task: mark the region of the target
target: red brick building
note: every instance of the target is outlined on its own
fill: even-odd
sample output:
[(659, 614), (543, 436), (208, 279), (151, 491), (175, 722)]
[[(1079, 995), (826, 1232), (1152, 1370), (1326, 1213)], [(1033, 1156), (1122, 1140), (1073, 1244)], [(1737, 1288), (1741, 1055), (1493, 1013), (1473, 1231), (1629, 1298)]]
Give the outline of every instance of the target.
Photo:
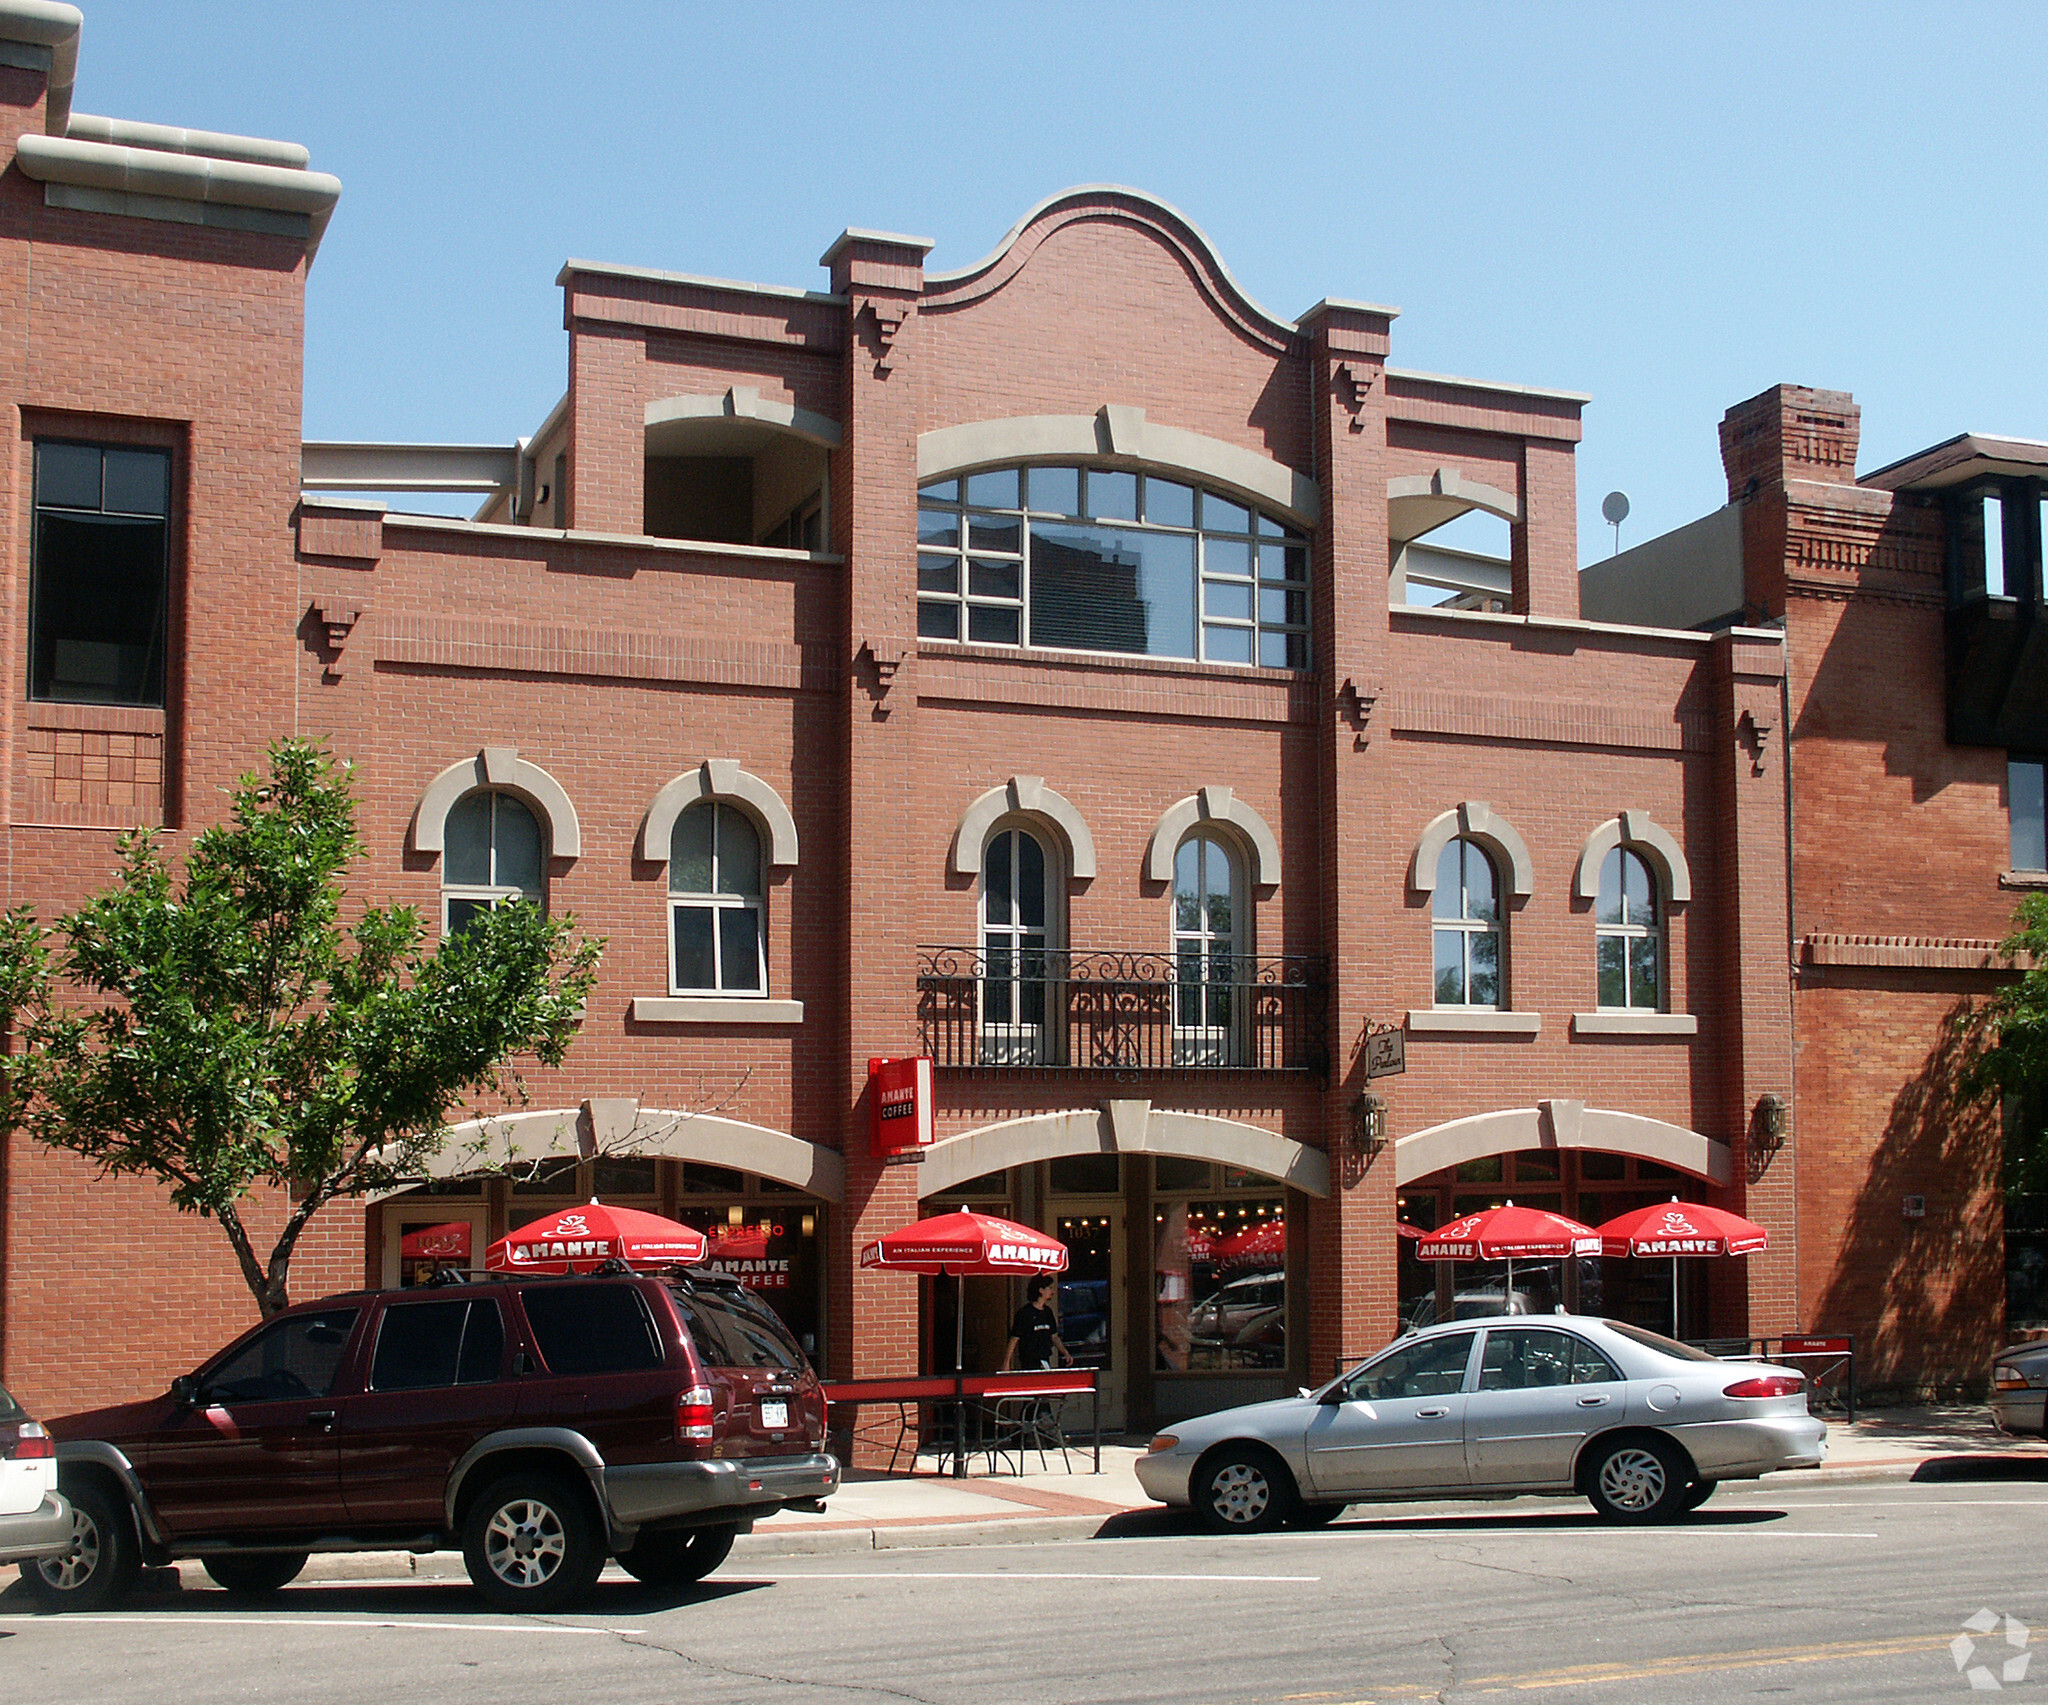
[[(118, 826), (198, 827), (270, 736), (318, 735), (356, 765), (369, 858), (355, 886), (458, 927), (470, 908), (524, 893), (610, 938), (601, 984), (570, 1062), (456, 1135), (445, 1180), (322, 1215), (293, 1269), (297, 1294), (416, 1273), (432, 1226), (471, 1258), (512, 1224), (600, 1193), (705, 1225), (842, 1376), (943, 1361), (954, 1289), (859, 1269), (862, 1243), (941, 1204), (996, 1207), (1068, 1241), (1067, 1328), (1133, 1426), (1287, 1388), (1386, 1338), (1402, 1309), (1502, 1281), (1413, 1262), (1397, 1232), (1510, 1196), (1597, 1220), (1675, 1194), (1727, 1204), (1770, 1228), (1769, 1253), (1684, 1272), (1683, 1330), (1734, 1336), (1832, 1324), (1807, 1278), (1834, 1233), (1801, 1215), (1801, 1190), (1831, 1162), (1795, 1097), (1783, 727), (1787, 640), (1770, 628), (1608, 625), (1580, 617), (1573, 465), (1582, 397), (1389, 366), (1395, 310), (1330, 298), (1288, 321), (1252, 302), (1187, 218), (1130, 189), (1079, 188), (1035, 207), (983, 262), (934, 273), (923, 240), (850, 229), (828, 247), (819, 291), (571, 261), (563, 270), (567, 392), (533, 436), (503, 447), (299, 445), (303, 273), (338, 187), (282, 145), (82, 119), (66, 108), (77, 34), (66, 7), (0, 0), (0, 278), (4, 401), (6, 896), (55, 912), (106, 879)], [(50, 1411), (163, 1382), (252, 1316), (219, 1232), (12, 1136), (4, 1152), (0, 1374)], [(936, 1141), (914, 1165), (872, 1154), (870, 1058), (932, 1056)], [(1517, 1286), (1670, 1325), (1668, 1268), (1594, 1262)], [(992, 1367), (1015, 1296), (984, 1280), (965, 1287), (970, 1355)], [(484, 493), (475, 520), (409, 515), (342, 494), (456, 488)], [(107, 1334), (141, 1271), (159, 1298), (146, 1344)], [(1406, 1072), (1369, 1079), (1371, 1037), (1403, 1034)], [(1427, 537), (1469, 515), (1491, 519), (1491, 552)]]
[(2030, 636), (2042, 596), (2041, 514), (2048, 445), (1965, 434), (1858, 479), (1859, 410), (1848, 394), (1781, 385), (1729, 410), (1719, 428), (1729, 507), (1584, 572), (1588, 614), (1704, 627), (1750, 621), (1785, 633), (1786, 702), (1749, 731), (1758, 764), (1790, 772), (1793, 1012), (1798, 1318), (1856, 1335), (1865, 1380), (1876, 1386), (1975, 1386), (2007, 1333), (2048, 1313), (2038, 1282), (2039, 1224), (2015, 1227), (2011, 1320), (1996, 1109), (1956, 1106), (1950, 1019), (1999, 980), (1998, 947), (2021, 892), (2048, 888), (2041, 778), (2048, 745), (2048, 682)]

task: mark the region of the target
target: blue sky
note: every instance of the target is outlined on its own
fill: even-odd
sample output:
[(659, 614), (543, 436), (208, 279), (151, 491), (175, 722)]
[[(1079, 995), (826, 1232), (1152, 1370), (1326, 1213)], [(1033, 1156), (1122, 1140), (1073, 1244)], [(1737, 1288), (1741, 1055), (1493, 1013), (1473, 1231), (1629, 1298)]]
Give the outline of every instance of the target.
[(1853, 391), (1862, 405), (1864, 471), (1966, 429), (2048, 439), (2048, 354), (2033, 324), (2048, 266), (2048, 224), (2039, 207), (2043, 58), (2038, 7), (1773, 4), (1070, 5), (654, 4), (631, 0), (313, 4), (306, 0), (79, 0), (86, 15), (76, 106), (87, 112), (300, 140), (346, 187), (308, 288), (307, 436), (504, 442), (535, 427), (565, 383), (557, 267), (570, 256), (822, 288), (816, 256), (848, 224), (932, 237), (935, 270), (978, 259), (1039, 198), (1075, 182), (1128, 182), (1174, 203), (1203, 227), (1251, 294), (1289, 318), (1326, 294), (1397, 304), (1396, 365), (1591, 392), (1579, 462), (1582, 555), (1611, 550), (1600, 498), (1620, 486), (1635, 504), (1621, 542), (1636, 543), (1723, 502), (1715, 426), (1727, 406), (1781, 380)]

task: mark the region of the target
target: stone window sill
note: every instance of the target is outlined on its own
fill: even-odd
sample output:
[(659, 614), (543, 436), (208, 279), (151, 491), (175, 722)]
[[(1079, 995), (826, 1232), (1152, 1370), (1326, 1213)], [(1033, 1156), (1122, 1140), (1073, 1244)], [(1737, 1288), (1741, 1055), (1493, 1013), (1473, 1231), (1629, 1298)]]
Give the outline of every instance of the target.
[(1541, 1014), (1530, 1012), (1471, 1007), (1467, 1008), (1439, 1008), (1410, 1010), (1405, 1017), (1408, 1033), (1415, 1035), (1452, 1034), (1536, 1035), (1541, 1031)]
[(642, 1023), (792, 1025), (801, 1024), (805, 1011), (802, 1001), (785, 1000), (687, 996), (683, 997), (637, 997), (632, 1001), (631, 1018)]
[(1685, 1013), (1663, 1013), (1644, 1010), (1614, 1010), (1573, 1014), (1573, 1030), (1576, 1035), (1675, 1036), (1691, 1036), (1698, 1032), (1697, 1016)]
[(1999, 873), (1998, 884), (2002, 890), (2018, 890), (2027, 891), (2048, 890), (2048, 871), (2018, 870), (2010, 870)]

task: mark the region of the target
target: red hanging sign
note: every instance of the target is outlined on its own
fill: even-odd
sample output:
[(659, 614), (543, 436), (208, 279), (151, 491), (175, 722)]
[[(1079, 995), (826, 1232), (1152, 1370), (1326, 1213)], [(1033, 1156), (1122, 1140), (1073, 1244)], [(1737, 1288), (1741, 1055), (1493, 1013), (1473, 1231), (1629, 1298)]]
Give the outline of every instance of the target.
[(928, 1056), (900, 1059), (870, 1058), (871, 1154), (884, 1161), (921, 1159), (921, 1150), (935, 1141), (933, 1062)]

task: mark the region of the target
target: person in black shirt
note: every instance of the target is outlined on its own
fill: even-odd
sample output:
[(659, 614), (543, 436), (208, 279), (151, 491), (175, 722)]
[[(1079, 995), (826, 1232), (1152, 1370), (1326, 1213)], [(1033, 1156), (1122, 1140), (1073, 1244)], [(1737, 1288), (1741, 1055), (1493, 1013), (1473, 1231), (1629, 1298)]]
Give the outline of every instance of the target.
[(1055, 1353), (1064, 1365), (1072, 1365), (1075, 1360), (1059, 1335), (1057, 1316), (1049, 1298), (1055, 1282), (1049, 1274), (1033, 1277), (1027, 1287), (1027, 1301), (1014, 1315), (1000, 1371), (1049, 1369), (1055, 1365)]

